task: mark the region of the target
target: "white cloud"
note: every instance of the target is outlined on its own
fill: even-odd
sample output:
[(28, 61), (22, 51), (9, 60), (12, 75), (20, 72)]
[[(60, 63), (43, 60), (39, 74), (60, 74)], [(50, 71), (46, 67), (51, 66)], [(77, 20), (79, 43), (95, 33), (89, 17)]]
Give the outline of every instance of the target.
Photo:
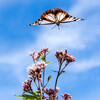
[(100, 67), (100, 56), (97, 56), (100, 55), (100, 52), (99, 52), (97, 53), (96, 54), (96, 55), (92, 55), (91, 57), (84, 59), (76, 61), (75, 61), (69, 69), (70, 70), (74, 72), (81, 72), (86, 71), (93, 68)]
[(89, 10), (91, 10), (94, 11), (92, 10), (98, 7), (100, 7), (100, 0), (95, 0), (95, 3), (94, 0), (77, 0), (76, 4), (74, 4), (70, 11), (71, 11), (72, 14), (77, 15), (83, 15)]
[(61, 47), (62, 49), (62, 47), (67, 48), (65, 47), (69, 48), (78, 49), (83, 49), (85, 45), (84, 45), (82, 40), (80, 36), (82, 35), (79, 34), (81, 30), (76, 28), (76, 30), (74, 27), (73, 31), (71, 28), (64, 28), (64, 31), (62, 27), (59, 31), (58, 28), (56, 28), (53, 30), (51, 30), (51, 28), (52, 26), (47, 29), (47, 26), (45, 26), (45, 30), (42, 26), (43, 29), (39, 32), (42, 34), (39, 34), (38, 38), (36, 43), (35, 43), (37, 46), (48, 47), (51, 49), (55, 49), (56, 47), (56, 49)]
[(49, 47), (50, 50), (54, 50), (53, 51), (58, 49), (59, 48), (66, 48), (79, 49), (83, 49), (85, 45), (84, 44), (82, 40), (82, 38), (80, 42), (80, 37), (81, 39), (80, 35), (76, 33), (81, 33), (77, 31), (80, 31), (78, 30), (77, 29), (72, 31), (73, 30), (68, 29), (67, 31), (65, 30), (59, 30), (57, 29), (51, 30), (51, 28), (45, 30), (44, 28), (42, 31), (39, 32), (42, 33), (37, 36), (38, 37), (36, 41), (32, 43), (29, 47), (26, 48), (26, 47), (22, 50), (15, 51), (11, 53), (7, 54), (3, 54), (0, 58), (0, 63), (10, 64), (14, 64), (12, 65), (16, 64), (21, 63), (24, 58), (25, 60), (28, 56), (28, 53), (33, 50), (35, 49), (36, 50), (38, 49), (39, 50), (44, 47)]
[(23, 59), (28, 55), (26, 53), (21, 51), (21, 52), (16, 51), (8, 54), (5, 54), (0, 57), (0, 63), (3, 64), (4, 63), (5, 64), (9, 64), (14, 65), (20, 63), (22, 60)]

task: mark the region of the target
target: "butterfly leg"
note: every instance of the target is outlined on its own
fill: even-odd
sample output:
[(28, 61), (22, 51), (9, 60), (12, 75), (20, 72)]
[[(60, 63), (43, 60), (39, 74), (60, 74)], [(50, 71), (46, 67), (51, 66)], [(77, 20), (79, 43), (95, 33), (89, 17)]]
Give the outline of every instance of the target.
[(51, 30), (57, 26), (55, 24), (55, 26), (51, 28)]
[(61, 24), (59, 25), (62, 27), (63, 27)]
[(60, 27), (58, 26), (59, 31), (60, 29)]

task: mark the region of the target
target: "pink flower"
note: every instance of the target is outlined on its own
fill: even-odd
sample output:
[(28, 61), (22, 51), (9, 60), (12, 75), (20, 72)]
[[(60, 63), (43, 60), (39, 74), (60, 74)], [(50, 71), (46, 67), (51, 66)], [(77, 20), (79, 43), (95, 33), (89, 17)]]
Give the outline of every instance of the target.
[(33, 60), (34, 60), (35, 51), (32, 52), (28, 54), (31, 56), (32, 56)]
[(71, 100), (73, 98), (69, 95), (71, 94), (66, 93), (65, 94), (61, 94), (62, 98), (65, 100)]
[(56, 93), (58, 93), (56, 91), (50, 88), (49, 90), (47, 89), (45, 90), (44, 88), (44, 92), (50, 97), (56, 97)]
[(44, 62), (37, 62), (37, 64), (33, 64), (27, 68), (29, 73), (29, 76), (32, 80), (32, 78), (36, 79), (36, 78), (40, 80), (41, 79), (41, 75), (42, 71), (46, 66), (47, 64)]
[[(31, 56), (32, 56), (33, 60), (35, 61), (36, 60), (37, 62), (41, 55), (43, 55), (47, 54), (45, 53), (48, 52), (48, 48), (44, 48), (42, 49), (41, 50), (41, 51), (37, 53), (34, 52), (36, 51), (34, 51), (28, 54)], [(44, 53), (45, 54), (43, 54), (43, 53)]]
[(56, 57), (60, 63), (62, 63), (66, 60), (68, 61), (66, 62), (71, 62), (75, 61), (75, 58), (73, 56), (72, 57), (70, 53), (68, 56), (67, 51), (67, 50), (66, 48), (64, 54), (61, 50), (61, 52), (57, 51), (55, 54)]
[(71, 62), (75, 61), (75, 59), (72, 55), (71, 57), (71, 54), (70, 54), (66, 56), (65, 59), (66, 60), (68, 61), (66, 62)]
[(31, 56), (32, 56), (33, 60), (38, 60), (40, 57), (42, 53), (41, 52), (35, 53), (34, 50), (32, 54), (32, 52), (28, 54)]
[(59, 87), (56, 87), (56, 91), (58, 94), (59, 90)]
[(48, 48), (45, 48), (41, 49), (41, 52), (45, 53), (48, 52)]
[(38, 66), (42, 69), (43, 69), (48, 65), (44, 62), (38, 62), (37, 65)]
[(34, 56), (35, 52), (34, 50), (33, 52), (29, 53), (30, 56)]
[(31, 89), (31, 84), (32, 80), (27, 79), (23, 84), (23, 91), (28, 92), (33, 92), (32, 87)]

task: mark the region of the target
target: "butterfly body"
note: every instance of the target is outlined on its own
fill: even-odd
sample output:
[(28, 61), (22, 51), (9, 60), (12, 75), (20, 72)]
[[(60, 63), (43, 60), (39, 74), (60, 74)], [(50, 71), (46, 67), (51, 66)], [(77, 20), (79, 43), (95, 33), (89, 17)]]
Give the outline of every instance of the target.
[(61, 24), (59, 23), (65, 23), (72, 22), (80, 20), (84, 20), (85, 19), (78, 18), (71, 16), (66, 12), (63, 10), (59, 8), (56, 9), (52, 10), (54, 9), (50, 9), (45, 12), (41, 15), (40, 19), (39, 19), (31, 24), (27, 25), (29, 26), (34, 25), (42, 25), (55, 24), (58, 26)]
[(55, 23), (58, 27), (60, 24), (60, 23), (58, 19), (57, 20), (57, 16), (55, 19)]

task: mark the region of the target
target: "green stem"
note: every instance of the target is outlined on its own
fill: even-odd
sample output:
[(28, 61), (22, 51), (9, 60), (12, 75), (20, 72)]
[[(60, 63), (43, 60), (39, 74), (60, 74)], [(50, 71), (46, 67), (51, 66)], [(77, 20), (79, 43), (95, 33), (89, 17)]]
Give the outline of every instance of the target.
[[(42, 88), (43, 92), (42, 93), (44, 97), (44, 84), (45, 72), (45, 67), (43, 70), (43, 87)], [(44, 52), (44, 58), (46, 64), (46, 54)]]
[(61, 73), (66, 67), (69, 63), (70, 62), (67, 62), (64, 67), (61, 71), (60, 73), (61, 75)]
[(44, 81), (45, 71), (45, 67), (43, 70), (43, 88), (44, 86)]
[(37, 89), (39, 88), (36, 83), (36, 81), (34, 81), (35, 85), (36, 85)]
[(55, 88), (54, 88), (56, 91), (57, 82), (59, 77), (62, 64), (63, 63), (60, 63), (59, 68), (59, 69), (56, 79), (55, 84)]

